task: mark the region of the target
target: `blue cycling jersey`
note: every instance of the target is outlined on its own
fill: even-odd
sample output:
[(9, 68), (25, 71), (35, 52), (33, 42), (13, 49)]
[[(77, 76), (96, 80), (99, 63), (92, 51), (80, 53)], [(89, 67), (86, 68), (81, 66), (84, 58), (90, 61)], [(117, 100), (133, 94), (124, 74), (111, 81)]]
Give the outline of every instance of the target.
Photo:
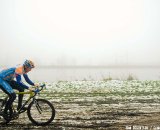
[(23, 75), (24, 78), (27, 83), (31, 85), (35, 85), (34, 84), (29, 78), (27, 74), (25, 73), (24, 68), (23, 66), (16, 66), (18, 67), (7, 68), (9, 69), (4, 69), (0, 72), (0, 76), (1, 80), (8, 81), (10, 81), (14, 79), (15, 77), (16, 79), (18, 84), (23, 87), (27, 89), (28, 89), (28, 86), (23, 83), (21, 79), (21, 75)]
[(4, 80), (8, 81), (13, 80), (15, 76), (15, 72), (16, 68), (14, 66), (13, 68), (5, 69), (0, 72), (0, 78), (2, 78)]

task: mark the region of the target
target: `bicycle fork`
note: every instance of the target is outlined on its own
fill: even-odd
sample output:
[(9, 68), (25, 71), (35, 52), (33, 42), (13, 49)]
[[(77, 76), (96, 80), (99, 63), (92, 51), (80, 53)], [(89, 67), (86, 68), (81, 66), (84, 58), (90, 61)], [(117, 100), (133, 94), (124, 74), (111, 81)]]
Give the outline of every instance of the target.
[(42, 113), (42, 109), (36, 99), (33, 100), (33, 101), (37, 109), (40, 114)]

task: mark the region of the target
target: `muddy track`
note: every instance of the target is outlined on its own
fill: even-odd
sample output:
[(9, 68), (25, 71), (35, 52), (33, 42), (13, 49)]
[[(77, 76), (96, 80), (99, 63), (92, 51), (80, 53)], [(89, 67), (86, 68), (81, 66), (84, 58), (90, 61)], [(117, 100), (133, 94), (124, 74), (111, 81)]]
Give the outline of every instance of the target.
[[(87, 94), (87, 93), (79, 95), (78, 93), (71, 93), (73, 94), (67, 93), (63, 94), (61, 93), (57, 93), (55, 94), (51, 94), (47, 96), (47, 99), (52, 102), (56, 110), (56, 115), (55, 119), (50, 125), (45, 127), (41, 127), (35, 126), (29, 121), (26, 113), (20, 115), (19, 119), (13, 121), (9, 124), (7, 126), (3, 125), (0, 126), (1, 129), (43, 129), (66, 130), (90, 130), (94, 129), (101, 130), (114, 130), (116, 129), (121, 130), (125, 130), (126, 126), (139, 125), (156, 125), (160, 124), (160, 105), (158, 101), (153, 99), (151, 103), (149, 99), (143, 99), (142, 103), (141, 100), (137, 98), (131, 101), (126, 99), (125, 103), (123, 98), (116, 99), (111, 97), (108, 97), (105, 93), (97, 94)], [(43, 98), (47, 95), (43, 94), (38, 98)], [(145, 103), (148, 102), (150, 103)]]

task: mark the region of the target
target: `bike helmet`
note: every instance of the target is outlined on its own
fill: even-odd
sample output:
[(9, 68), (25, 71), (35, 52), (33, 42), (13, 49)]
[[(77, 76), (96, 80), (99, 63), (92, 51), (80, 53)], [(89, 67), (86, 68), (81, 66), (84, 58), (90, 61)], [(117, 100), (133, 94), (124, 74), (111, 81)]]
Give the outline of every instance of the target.
[(23, 65), (29, 68), (34, 68), (35, 67), (33, 62), (30, 60), (25, 60), (24, 64)]

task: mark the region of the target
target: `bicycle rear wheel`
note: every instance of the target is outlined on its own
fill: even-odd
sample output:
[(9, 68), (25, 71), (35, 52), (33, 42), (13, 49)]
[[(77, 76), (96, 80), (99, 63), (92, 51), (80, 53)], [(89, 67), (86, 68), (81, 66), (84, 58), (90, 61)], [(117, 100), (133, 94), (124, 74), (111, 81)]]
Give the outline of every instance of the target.
[(1, 99), (0, 100), (0, 113), (4, 110), (5, 104), (5, 100)]
[(0, 124), (4, 122), (3, 116), (3, 112), (5, 105), (5, 100), (1, 99), (0, 99)]
[(33, 123), (37, 125), (41, 125), (42, 126), (47, 125), (52, 122), (55, 116), (55, 110), (52, 104), (48, 101), (44, 99), (36, 99), (30, 103), (28, 107), (27, 113), (28, 117), (31, 121)]

